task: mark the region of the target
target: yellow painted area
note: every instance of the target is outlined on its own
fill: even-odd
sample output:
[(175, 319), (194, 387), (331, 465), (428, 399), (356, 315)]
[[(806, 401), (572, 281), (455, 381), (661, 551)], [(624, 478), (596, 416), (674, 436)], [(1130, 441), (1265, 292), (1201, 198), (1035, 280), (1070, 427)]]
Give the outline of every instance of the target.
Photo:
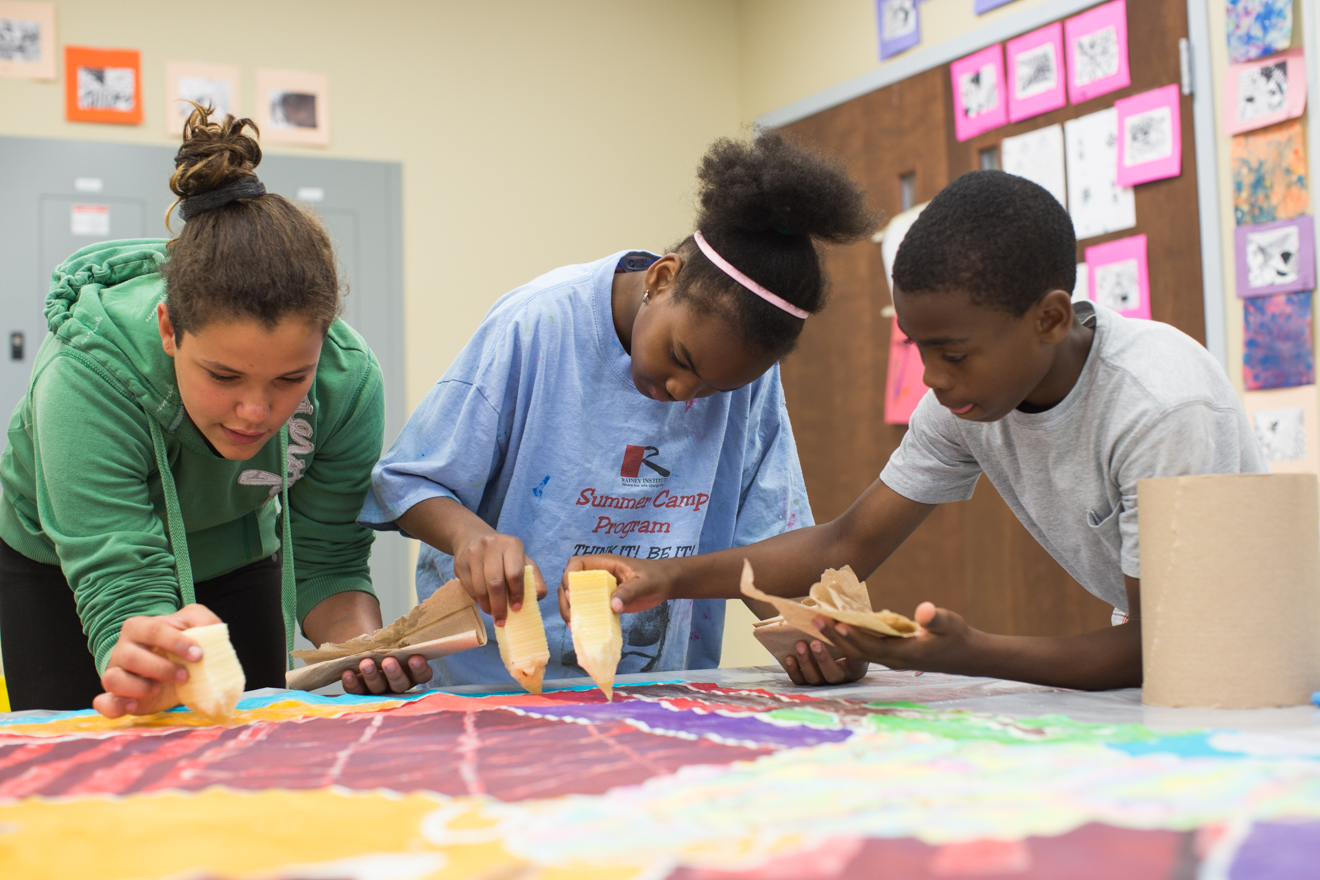
[(4, 678), (0, 676), (0, 712), (7, 712), (11, 711)]

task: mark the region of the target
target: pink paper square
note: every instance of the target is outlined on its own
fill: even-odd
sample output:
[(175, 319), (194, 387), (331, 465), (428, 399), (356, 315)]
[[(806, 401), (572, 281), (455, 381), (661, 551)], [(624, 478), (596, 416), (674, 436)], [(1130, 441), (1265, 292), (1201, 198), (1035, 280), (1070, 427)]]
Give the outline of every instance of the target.
[(1114, 0), (1109, 3), (1068, 19), (1064, 23), (1068, 73), (1069, 98), (1074, 105), (1088, 100), (1130, 86), (1130, 77), (1125, 0)]
[(1006, 44), (1007, 83), (1009, 121), (1017, 122), (1065, 106), (1067, 102), (1065, 65), (1063, 51), (1062, 25), (1057, 22), (1010, 41)]
[(1180, 108), (1180, 86), (1173, 84), (1116, 101), (1118, 137), (1118, 158), (1117, 181), (1120, 186), (1131, 186), (1177, 176), (1181, 173), (1182, 150)]
[(924, 367), (919, 351), (915, 345), (909, 343), (906, 336), (899, 327), (896, 316), (892, 321), (886, 382), (886, 393), (884, 411), (884, 419), (887, 424), (908, 424), (912, 413), (929, 388), (923, 383)]
[(1231, 135), (1260, 128), (1303, 115), (1306, 103), (1306, 74), (1304, 49), (1297, 48), (1279, 54), (1229, 67), (1225, 79), (1223, 115), (1225, 134)]
[(951, 63), (950, 67), (955, 118), (955, 138), (961, 142), (1003, 125), (1007, 122), (1007, 107), (1002, 48), (1000, 43)]
[(1147, 255), (1147, 237), (1143, 234), (1089, 247), (1084, 251), (1088, 274), (1088, 298), (1092, 301), (1110, 308), (1126, 317), (1151, 319)]

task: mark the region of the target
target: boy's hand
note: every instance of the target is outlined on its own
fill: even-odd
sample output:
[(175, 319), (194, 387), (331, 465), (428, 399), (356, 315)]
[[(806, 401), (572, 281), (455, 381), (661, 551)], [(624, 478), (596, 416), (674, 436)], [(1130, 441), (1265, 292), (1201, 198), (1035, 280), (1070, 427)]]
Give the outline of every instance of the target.
[(939, 672), (967, 670), (971, 652), (970, 640), (975, 632), (960, 615), (945, 609), (937, 609), (931, 602), (922, 602), (916, 610), (914, 620), (921, 628), (916, 636), (908, 638), (886, 636), (851, 625), (838, 623), (823, 617), (816, 617), (814, 623), (852, 661), (866, 661), (878, 663), (893, 669), (910, 669)]
[(513, 536), (487, 532), (456, 543), (454, 555), (454, 571), (464, 587), (483, 610), (491, 615), (497, 626), (503, 626), (508, 610), (519, 610), (524, 600), (527, 586), (524, 582), (524, 568), (529, 564), (533, 566), (536, 582), (532, 587), (535, 596), (538, 600), (546, 595), (546, 586), (537, 565), (527, 558), (521, 541)]
[(868, 672), (869, 663), (864, 660), (853, 660), (846, 657), (842, 660), (835, 660), (828, 652), (825, 645), (816, 639), (803, 639), (795, 644), (796, 654), (778, 658), (794, 684), (801, 686), (835, 685), (859, 680)]
[(612, 573), (619, 584), (613, 595), (611, 606), (615, 613), (634, 613), (655, 607), (671, 597), (672, 585), (663, 562), (659, 560), (643, 560), (608, 554), (577, 556), (570, 558), (564, 570), (559, 597), (560, 612), (566, 623), (572, 623), (569, 602), (569, 573), (578, 571), (603, 570)]
[(416, 685), (425, 683), (432, 678), (433, 671), (425, 658), (420, 655), (411, 655), (405, 667), (392, 657), (387, 657), (378, 664), (371, 657), (361, 661), (358, 670), (345, 670), (340, 678), (346, 693), (361, 695), (371, 694), (402, 693)]
[(178, 704), (175, 685), (187, 680), (188, 674), (184, 666), (167, 658), (166, 652), (193, 662), (202, 660), (202, 650), (193, 640), (183, 635), (183, 630), (222, 622), (213, 612), (200, 604), (191, 604), (169, 615), (131, 617), (124, 622), (117, 642), (110, 655), (100, 682), (105, 691), (93, 700), (93, 708), (108, 718), (117, 718), (127, 714), (146, 715), (166, 710)]

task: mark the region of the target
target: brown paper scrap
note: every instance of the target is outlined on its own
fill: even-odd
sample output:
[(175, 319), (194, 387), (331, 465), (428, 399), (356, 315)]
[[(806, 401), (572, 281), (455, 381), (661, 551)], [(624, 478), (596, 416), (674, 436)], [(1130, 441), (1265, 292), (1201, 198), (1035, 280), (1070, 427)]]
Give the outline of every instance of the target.
[(884, 635), (905, 638), (915, 636), (919, 630), (918, 625), (907, 617), (887, 610), (873, 613), (865, 583), (859, 581), (848, 565), (839, 570), (828, 569), (822, 574), (821, 581), (812, 586), (808, 598), (800, 601), (769, 595), (754, 587), (751, 563), (745, 559), (741, 582), (741, 592), (748, 597), (775, 605), (786, 623), (829, 645), (834, 645), (812, 622), (817, 615), (853, 625)]

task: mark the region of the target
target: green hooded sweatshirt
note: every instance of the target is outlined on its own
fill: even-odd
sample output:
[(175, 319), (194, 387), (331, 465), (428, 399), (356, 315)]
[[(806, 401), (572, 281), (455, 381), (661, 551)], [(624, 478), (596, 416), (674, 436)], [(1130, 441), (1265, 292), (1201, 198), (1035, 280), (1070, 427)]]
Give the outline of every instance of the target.
[[(155, 312), (166, 293), (160, 269), (166, 258), (165, 241), (152, 239), (101, 243), (80, 250), (54, 271), (45, 311), (50, 332), (37, 354), (27, 394), (11, 417), (7, 447), (0, 459), (0, 539), (30, 560), (60, 566), (71, 587), (98, 671), (102, 671), (127, 617), (174, 613), (195, 581), (211, 579), (274, 554), (287, 534), (277, 499), (286, 485), (294, 554), (285, 553), (286, 631), (291, 632), (296, 577), (296, 620), (327, 597), (345, 591), (372, 592), (368, 563), (374, 533), (356, 523), (383, 440), (383, 391), (380, 367), (365, 341), (345, 323), (336, 319), (326, 336), (312, 388), (279, 437), (270, 439), (249, 461), (230, 461), (214, 453), (180, 403), (172, 359), (162, 350)], [(180, 517), (187, 544), (177, 567), (169, 523)], [(281, 448), (287, 444), (287, 470), (280, 466)], [(162, 481), (161, 458), (169, 462)]]

